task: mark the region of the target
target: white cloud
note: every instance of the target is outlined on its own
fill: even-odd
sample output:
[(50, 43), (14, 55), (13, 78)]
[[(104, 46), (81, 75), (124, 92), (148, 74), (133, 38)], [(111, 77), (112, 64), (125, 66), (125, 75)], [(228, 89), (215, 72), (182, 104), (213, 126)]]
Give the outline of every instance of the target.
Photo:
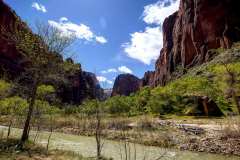
[(105, 37), (95, 35), (87, 25), (83, 24), (76, 24), (71, 22), (65, 17), (61, 17), (59, 21), (60, 22), (52, 21), (54, 20), (49, 20), (48, 23), (52, 26), (58, 28), (63, 34), (67, 35), (72, 34), (76, 35), (77, 38), (80, 39), (88, 41), (95, 41), (102, 44), (107, 43), (107, 41)]
[(47, 11), (45, 6), (36, 2), (33, 2), (32, 5), (32, 7), (39, 11), (40, 11), (44, 13), (48, 12)]
[(156, 60), (160, 53), (160, 51), (163, 45), (163, 35), (161, 27), (165, 19), (166, 18), (173, 13), (178, 10), (180, 0), (159, 0), (158, 2), (144, 7), (143, 17), (143, 21), (147, 24), (151, 24), (156, 25), (151, 27), (146, 27), (144, 31), (136, 32), (131, 34), (131, 38), (130, 42), (123, 44), (122, 47), (124, 48), (124, 52), (126, 53), (128, 57), (138, 60), (145, 64), (150, 65), (152, 61)]
[(60, 22), (68, 21), (68, 18), (64, 17), (61, 17), (60, 20)]
[(118, 71), (123, 73), (127, 73), (132, 74), (133, 73), (132, 70), (125, 66), (120, 66), (122, 67), (118, 67)]
[(101, 76), (97, 76), (97, 79), (100, 83), (104, 83), (113, 84), (113, 81), (109, 80), (105, 77)]
[(109, 68), (111, 69), (101, 71), (102, 74), (113, 73), (117, 73), (118, 72), (117, 69), (113, 68)]
[(157, 3), (148, 5), (144, 7), (143, 18), (144, 22), (146, 22), (148, 24), (157, 24), (161, 25), (167, 17), (173, 13), (178, 10), (179, 6), (179, 0), (166, 0), (162, 1), (158, 1)]
[(124, 50), (130, 58), (136, 59), (144, 63), (145, 64), (150, 65), (150, 64), (152, 61), (157, 59), (160, 53), (160, 50), (162, 46), (162, 33), (159, 27), (155, 27), (153, 28), (147, 27), (144, 32), (136, 32), (132, 34), (131, 35), (131, 42), (129, 43), (123, 44)]
[(119, 73), (117, 72), (123, 73), (127, 73), (131, 74), (134, 72), (132, 70), (125, 66), (121, 66), (117, 68), (112, 68), (105, 70), (101, 71), (102, 74), (115, 73)]
[(97, 36), (96, 39), (96, 41), (102, 44), (107, 43), (107, 41), (104, 37), (100, 36)]

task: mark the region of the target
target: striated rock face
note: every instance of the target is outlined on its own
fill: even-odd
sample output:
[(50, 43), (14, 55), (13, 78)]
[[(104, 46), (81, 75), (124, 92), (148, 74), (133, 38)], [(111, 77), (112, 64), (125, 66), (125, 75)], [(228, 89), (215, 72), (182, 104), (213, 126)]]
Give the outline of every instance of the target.
[[(0, 74), (7, 71), (8, 75), (13, 75), (12, 78), (16, 78), (20, 72), (24, 71), (26, 60), (25, 62), (26, 57), (23, 57), (17, 48), (15, 44), (4, 38), (3, 31), (11, 33), (16, 29), (23, 30), (33, 34), (31, 30), (27, 26), (16, 14), (14, 11), (1, 0), (0, 1)], [(80, 104), (85, 98), (101, 98), (103, 92), (94, 74), (88, 72), (81, 71), (73, 76), (67, 73), (62, 76), (67, 78), (61, 82), (57, 79), (52, 79), (46, 80), (46, 83), (54, 85), (57, 89), (58, 95), (60, 99), (64, 102), (76, 104)]]
[(222, 47), (227, 48), (231, 47), (232, 43), (240, 40), (240, 12), (239, 8), (240, 4), (240, 1), (234, 0), (181, 0), (180, 5), (179, 11), (168, 17), (165, 21), (163, 25), (163, 32), (164, 34), (163, 39), (164, 41), (163, 48), (161, 51), (160, 56), (156, 63), (155, 68), (154, 83), (150, 79), (148, 85), (154, 86), (161, 85), (165, 85), (169, 81), (171, 77), (171, 73), (175, 71), (178, 66), (183, 66), (181, 67), (187, 68), (203, 63), (209, 57), (207, 54), (210, 49), (214, 49)]
[(115, 81), (114, 84), (112, 92), (112, 95), (110, 96), (122, 95), (129, 96), (130, 94), (135, 92), (139, 90), (140, 86), (141, 80), (135, 76), (130, 74), (122, 74), (118, 76)]
[(148, 86), (146, 85), (153, 86), (154, 84), (154, 80), (155, 72), (153, 71), (147, 71), (149, 72), (145, 72), (144, 76), (141, 81), (141, 87)]
[(0, 72), (2, 72), (3, 68), (8, 71), (15, 74), (18, 73), (23, 70), (24, 63), (24, 59), (22, 55), (18, 51), (16, 47), (16, 44), (13, 43), (5, 40), (3, 35), (1, 34), (5, 31), (11, 33), (13, 30), (13, 28), (18, 28), (24, 30), (28, 30), (28, 29), (25, 23), (22, 22), (20, 26), (16, 26), (16, 21), (20, 21), (20, 19), (11, 8), (6, 5), (2, 0), (0, 0)]
[(62, 86), (58, 93), (61, 98), (63, 102), (68, 103), (75, 104), (79, 104), (85, 99), (92, 99), (96, 98), (101, 99), (103, 95), (103, 89), (101, 88), (99, 83), (95, 75), (95, 74), (88, 72), (83, 71), (78, 73), (73, 76), (68, 77), (70, 83), (67, 83), (67, 85)]

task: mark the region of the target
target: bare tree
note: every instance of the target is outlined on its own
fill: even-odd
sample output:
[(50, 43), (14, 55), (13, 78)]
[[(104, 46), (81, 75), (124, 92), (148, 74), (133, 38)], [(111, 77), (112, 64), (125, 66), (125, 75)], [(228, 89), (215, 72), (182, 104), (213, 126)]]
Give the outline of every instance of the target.
[(96, 122), (95, 135), (97, 147), (97, 160), (99, 160), (103, 157), (102, 156), (101, 154), (104, 143), (102, 141), (102, 129), (103, 131), (102, 124), (102, 114), (98, 100), (95, 100), (96, 110)]
[(22, 74), (22, 78), (20, 84), (21, 85), (27, 88), (27, 92), (28, 96), (29, 104), (28, 110), (24, 126), (21, 139), (19, 146), (21, 147), (29, 137), (30, 125), (36, 99), (37, 89), (40, 84), (44, 81), (47, 76), (54, 75), (61, 73), (62, 58), (61, 56), (64, 52), (66, 48), (67, 48), (74, 42), (75, 38), (70, 35), (64, 36), (62, 33), (52, 26), (40, 24), (37, 25), (37, 30), (38, 35), (35, 35), (27, 29), (19, 29), (22, 24), (20, 22), (16, 22), (15, 27), (12, 33), (4, 32), (5, 28), (1, 28), (1, 33), (5, 33), (4, 38), (13, 43), (16, 44), (18, 51), (22, 53), (23, 57), (25, 57), (25, 63), (26, 65), (25, 70)]
[[(149, 159), (147, 155), (147, 151), (143, 148), (141, 151), (137, 150), (136, 143), (131, 143), (128, 138), (128, 136), (129, 136), (127, 131), (122, 130), (121, 133), (121, 139), (122, 139), (119, 143), (119, 149), (121, 160), (139, 160), (139, 159), (138, 155), (140, 151), (141, 152), (143, 153), (142, 160), (146, 160)], [(160, 160), (166, 157), (166, 152), (164, 152), (160, 154), (159, 155), (157, 158), (151, 159), (154, 160)], [(140, 136), (141, 136), (141, 134), (137, 135)]]

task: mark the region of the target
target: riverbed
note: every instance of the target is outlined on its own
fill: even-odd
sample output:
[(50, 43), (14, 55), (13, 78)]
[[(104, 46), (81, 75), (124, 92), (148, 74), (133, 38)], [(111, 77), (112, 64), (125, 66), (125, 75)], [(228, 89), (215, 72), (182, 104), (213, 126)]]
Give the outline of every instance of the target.
[[(240, 160), (240, 157), (230, 156), (219, 155), (215, 154), (203, 153), (198, 153), (186, 151), (182, 151), (157, 147), (146, 146), (138, 144), (127, 143), (107, 140), (103, 140), (103, 148), (102, 152), (105, 157), (113, 158), (114, 160), (118, 160), (125, 159), (126, 156), (131, 157), (130, 159), (132, 159), (143, 160), (144, 158), (147, 160), (154, 160), (162, 156), (162, 160)], [(86, 157), (94, 157), (96, 154), (96, 145), (95, 138), (93, 137), (79, 136), (53, 132), (50, 143), (50, 149), (56, 149), (70, 151), (80, 154)], [(36, 142), (41, 145), (46, 146), (48, 137), (50, 133), (48, 132), (41, 132), (38, 137)], [(20, 136), (21, 130), (19, 129), (12, 129), (12, 136), (16, 138)], [(30, 138), (33, 139), (37, 133), (32, 130)], [(5, 127), (0, 127), (0, 132), (4, 131), (5, 132), (7, 128)]]

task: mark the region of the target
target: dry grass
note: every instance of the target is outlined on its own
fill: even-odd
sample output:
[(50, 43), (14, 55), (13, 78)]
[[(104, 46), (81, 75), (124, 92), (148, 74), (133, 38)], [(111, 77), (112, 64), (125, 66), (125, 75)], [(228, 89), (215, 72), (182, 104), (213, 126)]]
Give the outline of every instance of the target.
[(233, 118), (229, 117), (231, 118), (227, 118), (225, 122), (226, 123), (221, 124), (222, 129), (221, 131), (221, 135), (222, 137), (231, 138), (240, 138), (240, 117), (231, 117)]

